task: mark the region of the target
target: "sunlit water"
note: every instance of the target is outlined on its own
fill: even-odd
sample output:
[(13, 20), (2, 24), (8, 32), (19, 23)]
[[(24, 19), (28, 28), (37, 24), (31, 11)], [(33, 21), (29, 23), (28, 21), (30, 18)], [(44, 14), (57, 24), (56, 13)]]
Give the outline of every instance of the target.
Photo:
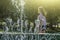
[[(44, 33), (39, 34), (38, 32), (41, 31), (36, 28), (39, 27), (39, 21), (40, 23), (39, 19), (35, 20), (35, 26), (34, 31), (32, 31), (33, 25), (33, 23), (30, 23), (30, 26), (28, 30), (28, 20), (25, 20), (24, 24), (26, 25), (22, 27), (22, 34), (21, 32), (21, 28), (20, 21), (21, 19), (18, 18), (16, 23), (15, 21), (14, 24), (12, 19), (8, 17), (8, 18), (5, 25), (4, 26), (4, 32), (2, 32), (2, 35), (0, 32), (0, 40), (58, 40), (56, 39), (60, 36), (57, 36), (60, 34), (53, 34), (53, 35), (46, 33), (42, 34)], [(8, 22), (7, 23), (7, 21), (8, 21)], [(23, 22), (22, 21), (22, 23), (23, 23)], [(11, 33), (8, 33), (9, 32)], [(14, 32), (15, 32), (15, 33), (14, 34)]]

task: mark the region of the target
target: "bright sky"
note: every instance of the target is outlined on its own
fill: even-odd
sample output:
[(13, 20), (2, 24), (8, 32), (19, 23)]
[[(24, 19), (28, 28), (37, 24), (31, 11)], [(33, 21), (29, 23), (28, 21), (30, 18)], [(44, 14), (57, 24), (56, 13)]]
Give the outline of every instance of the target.
[(48, 2), (56, 2), (60, 1), (60, 0), (41, 0), (39, 1)]
[(38, 4), (41, 3), (42, 5), (51, 6), (56, 7), (60, 7), (60, 0), (36, 0)]
[(49, 3), (47, 4), (56, 3), (60, 3), (60, 0), (35, 0), (39, 3)]

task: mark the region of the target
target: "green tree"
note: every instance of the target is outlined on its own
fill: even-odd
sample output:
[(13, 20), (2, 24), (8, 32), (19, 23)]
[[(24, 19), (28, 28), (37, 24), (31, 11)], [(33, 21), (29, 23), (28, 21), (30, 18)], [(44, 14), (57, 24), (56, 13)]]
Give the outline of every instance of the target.
[(15, 13), (17, 8), (13, 5), (12, 4), (11, 0), (1, 0), (0, 3), (0, 20), (2, 20), (7, 17), (10, 16), (12, 17), (14, 13)]

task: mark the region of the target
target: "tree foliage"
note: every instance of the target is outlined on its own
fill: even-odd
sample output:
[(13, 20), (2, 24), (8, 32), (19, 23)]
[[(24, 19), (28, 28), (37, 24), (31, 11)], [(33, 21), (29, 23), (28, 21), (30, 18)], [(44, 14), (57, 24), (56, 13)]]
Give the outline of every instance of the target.
[(7, 17), (11, 15), (13, 10), (14, 12), (16, 8), (15, 9), (11, 2), (11, 0), (0, 0), (0, 19), (6, 18)]

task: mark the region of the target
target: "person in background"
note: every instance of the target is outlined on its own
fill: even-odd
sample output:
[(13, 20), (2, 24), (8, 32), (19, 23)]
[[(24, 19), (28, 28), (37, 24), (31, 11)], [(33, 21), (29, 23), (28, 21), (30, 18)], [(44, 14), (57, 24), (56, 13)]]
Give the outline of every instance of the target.
[(40, 28), (39, 26), (40, 33), (45, 33), (46, 29), (46, 19), (43, 7), (39, 7), (38, 10), (38, 14), (39, 12), (38, 18), (40, 21)]

